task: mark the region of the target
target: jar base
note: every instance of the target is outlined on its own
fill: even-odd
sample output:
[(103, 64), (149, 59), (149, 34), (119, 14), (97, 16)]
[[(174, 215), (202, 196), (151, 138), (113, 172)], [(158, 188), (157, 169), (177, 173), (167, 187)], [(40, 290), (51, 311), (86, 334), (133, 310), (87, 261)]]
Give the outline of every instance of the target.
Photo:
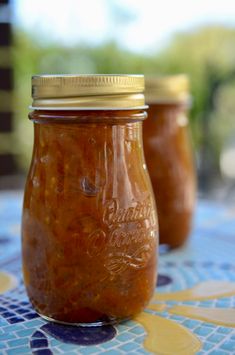
[(79, 327), (96, 327), (101, 326), (114, 325), (119, 323), (122, 322), (128, 321), (130, 318), (125, 318), (121, 319), (109, 317), (95, 321), (96, 322), (86, 322), (88, 323), (80, 322), (66, 322), (49, 317), (38, 312), (37, 312), (40, 317), (49, 322), (51, 322), (65, 325)]

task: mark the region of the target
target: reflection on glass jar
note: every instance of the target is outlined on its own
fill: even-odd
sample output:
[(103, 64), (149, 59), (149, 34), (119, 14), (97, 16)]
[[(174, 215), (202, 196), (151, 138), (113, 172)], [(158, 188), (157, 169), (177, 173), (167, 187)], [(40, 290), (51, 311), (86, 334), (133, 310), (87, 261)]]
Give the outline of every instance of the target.
[[(47, 319), (70, 323), (86, 323), (103, 324), (132, 317), (145, 307), (153, 294), (156, 281), (156, 257), (158, 237), (158, 229), (154, 198), (143, 154), (142, 139), (142, 122), (146, 117), (143, 94), (144, 82), (143, 76), (43, 76), (33, 78), (34, 111), (30, 113), (30, 118), (34, 123), (35, 136), (33, 156), (25, 190), (22, 226), (24, 280), (29, 297), (37, 312)], [(61, 96), (52, 99), (56, 93)]]
[(191, 144), (188, 133), (188, 123), (187, 112), (189, 100), (188, 79), (186, 75), (177, 75), (168, 77), (154, 77), (146, 79), (146, 100), (149, 105), (148, 118), (144, 123), (143, 132), (144, 146), (145, 156), (156, 200), (159, 222), (159, 232), (160, 244), (166, 244), (173, 248), (182, 245), (186, 240), (190, 233), (195, 202), (195, 188), (196, 184), (194, 164), (191, 148)]

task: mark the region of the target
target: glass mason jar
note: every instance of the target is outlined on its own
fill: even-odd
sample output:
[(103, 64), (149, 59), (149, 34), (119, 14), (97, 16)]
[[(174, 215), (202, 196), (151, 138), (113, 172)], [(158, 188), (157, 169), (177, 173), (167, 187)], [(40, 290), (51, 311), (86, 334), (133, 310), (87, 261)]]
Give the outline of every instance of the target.
[(97, 325), (112, 323), (134, 316), (146, 306), (153, 294), (156, 283), (156, 269), (158, 237), (158, 229), (154, 198), (144, 158), (142, 143), (142, 122), (146, 117), (143, 92), (144, 86), (144, 76), (106, 75), (75, 75), (47, 76), (33, 76), (33, 110), (28, 117), (34, 122), (34, 146), (32, 160), (25, 188), (22, 223), (23, 268), (24, 280), (30, 301), (38, 313), (46, 319), (70, 324)]
[(187, 112), (189, 105), (189, 81), (187, 75), (176, 75), (174, 76), (152, 77), (146, 78), (146, 101), (149, 106), (148, 118), (143, 126), (143, 135), (145, 156), (156, 200), (159, 220), (159, 232), (160, 244), (165, 244), (172, 248), (180, 246), (185, 242), (190, 233), (195, 202), (196, 179), (190, 139), (188, 133), (188, 125)]

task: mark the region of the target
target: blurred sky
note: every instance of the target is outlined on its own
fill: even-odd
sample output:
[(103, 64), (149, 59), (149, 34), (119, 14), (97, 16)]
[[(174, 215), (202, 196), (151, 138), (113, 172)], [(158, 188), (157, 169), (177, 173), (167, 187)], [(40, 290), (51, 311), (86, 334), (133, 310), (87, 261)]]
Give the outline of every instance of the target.
[(70, 45), (81, 43), (92, 45), (97, 45), (111, 40), (115, 40), (124, 47), (130, 50), (138, 52), (146, 52), (150, 50), (156, 50), (167, 44), (173, 34), (177, 32), (190, 30), (192, 28), (207, 24), (223, 24), (229, 26), (235, 27), (235, 0), (165, 0), (161, 1), (151, 0), (38, 0), (12, 0), (14, 7), (14, 21), (16, 25), (36, 34), (41, 43), (47, 43), (51, 40)]

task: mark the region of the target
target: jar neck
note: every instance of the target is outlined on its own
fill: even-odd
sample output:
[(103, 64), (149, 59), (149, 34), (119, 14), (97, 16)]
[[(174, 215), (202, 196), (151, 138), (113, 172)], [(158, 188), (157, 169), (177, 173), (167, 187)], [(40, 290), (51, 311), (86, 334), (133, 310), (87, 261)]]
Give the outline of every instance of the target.
[(181, 100), (175, 101), (171, 100), (167, 101), (168, 100), (162, 101), (153, 101), (149, 101), (147, 102), (149, 109), (149, 110), (154, 109), (163, 109), (161, 110), (168, 109), (175, 109), (187, 111), (192, 107), (192, 100), (191, 98), (187, 100)]
[(35, 110), (29, 113), (29, 119), (37, 123), (85, 123), (95, 123), (102, 122), (108, 124), (117, 124), (122, 123), (142, 121), (147, 118), (147, 114), (145, 110), (76, 110), (67, 111), (57, 110)]

